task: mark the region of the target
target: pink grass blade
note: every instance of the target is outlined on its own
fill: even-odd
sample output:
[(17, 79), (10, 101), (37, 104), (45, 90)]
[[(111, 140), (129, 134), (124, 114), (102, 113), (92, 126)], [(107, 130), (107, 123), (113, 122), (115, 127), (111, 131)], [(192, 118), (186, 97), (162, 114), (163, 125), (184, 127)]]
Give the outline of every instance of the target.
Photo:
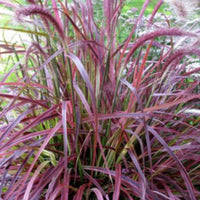
[(127, 198), (127, 200), (134, 200), (130, 193), (122, 186), (121, 185), (121, 190), (125, 195)]
[[(82, 38), (86, 41), (88, 40), (87, 36), (84, 35), (76, 24), (71, 17), (68, 11), (65, 7), (63, 3), (62, 4), (61, 0), (58, 0), (61, 5), (63, 9), (64, 13), (69, 21), (70, 21), (72, 25), (76, 35), (77, 35), (78, 38)], [(92, 45), (88, 44), (89, 49), (90, 49), (95, 57), (98, 58), (98, 56), (95, 50)], [(79, 17), (78, 14), (76, 17), (80, 18)], [(81, 23), (81, 18), (80, 21)]]
[(60, 176), (62, 176), (63, 168), (64, 161), (60, 160), (57, 165), (56, 167), (52, 167), (47, 170), (43, 174), (44, 180), (40, 179), (40, 181), (34, 189), (32, 193), (32, 199), (36, 199), (40, 197), (41, 195), (41, 194), (46, 186), (50, 186), (48, 188), (48, 190), (45, 196), (45, 200), (49, 200), (49, 199), (54, 193), (60, 179)]
[(81, 115), (81, 113), (80, 109), (78, 105), (75, 105), (76, 119), (76, 130), (75, 128), (76, 132), (75, 137), (75, 142), (74, 146), (77, 147), (79, 134), (80, 130)]
[(148, 21), (148, 26), (147, 24), (148, 28), (152, 22), (152, 21), (159, 9), (163, 3), (163, 0), (159, 0), (155, 6), (153, 11)]
[(54, 0), (52, 0), (53, 9), (54, 11), (56, 20), (60, 27), (62, 28), (62, 25), (61, 20), (59, 16), (58, 9), (56, 3), (56, 1)]
[(41, 163), (36, 170), (33, 175), (28, 184), (26, 188), (26, 191), (25, 191), (23, 200), (28, 200), (31, 198), (29, 198), (31, 190), (33, 186), (34, 182), (39, 175), (41, 171), (49, 162), (50, 161), (45, 161)]
[[(45, 108), (48, 108), (48, 106), (40, 102), (42, 101), (38, 100), (35, 100), (25, 97), (14, 95), (10, 94), (6, 94), (0, 93), (0, 97), (4, 98), (13, 99), (19, 100), (23, 101), (27, 103), (31, 103), (34, 104), (39, 105)], [(2, 116), (1, 114), (0, 119)]]
[(141, 83), (142, 76), (144, 72), (145, 67), (149, 53), (151, 49), (153, 43), (153, 39), (152, 39), (149, 44), (145, 53), (144, 57), (143, 57), (141, 66), (139, 67), (140, 69), (137, 75), (136, 88), (138, 88)]
[(83, 199), (83, 195), (84, 191), (88, 185), (89, 184), (84, 184), (80, 186), (76, 194), (73, 199), (74, 200), (78, 200)]
[(6, 80), (2, 80), (2, 83), (1, 81), (0, 86), (13, 86), (17, 87), (18, 86), (24, 86), (22, 87), (27, 86), (34, 88), (34, 87), (37, 88), (45, 89), (49, 91), (49, 92), (53, 92), (54, 91), (50, 88), (44, 85), (42, 85), (38, 83), (34, 83), (28, 82), (30, 83), (18, 82), (5, 82), (7, 83), (3, 82)]
[(138, 24), (141, 20), (147, 7), (150, 2), (150, 0), (146, 0), (144, 3), (141, 11), (138, 18), (137, 18), (136, 22), (133, 27), (124, 45), (124, 47), (120, 56), (119, 61), (117, 67), (116, 66), (117, 72), (118, 72), (120, 68), (122, 63), (122, 59), (124, 58), (125, 52), (126, 51), (129, 44), (132, 38), (132, 36), (134, 33)]
[(98, 200), (104, 200), (104, 199), (100, 191), (96, 188), (92, 188), (91, 191), (94, 192)]
[[(51, 180), (48, 181), (47, 179), (46, 182), (49, 182), (49, 186), (47, 192), (45, 196), (45, 200), (49, 200), (52, 195), (53, 193), (54, 195), (56, 185), (58, 180), (59, 180), (59, 176), (61, 176), (62, 171), (63, 173), (63, 168), (62, 168), (58, 166), (57, 167), (56, 166), (57, 170), (53, 172), (54, 174), (55, 175), (51, 176)], [(38, 187), (40, 186), (39, 184)], [(63, 162), (62, 163), (63, 165)], [(34, 199), (34, 196), (33, 197)]]
[(104, 10), (104, 14), (106, 18), (106, 29), (105, 27), (106, 31), (108, 40), (108, 43), (110, 43), (111, 37), (111, 22), (112, 22), (111, 20), (113, 9), (112, 10), (114, 2), (113, 0), (104, 0), (103, 3)]
[(62, 39), (63, 40), (65, 39), (65, 35), (63, 29), (62, 30), (62, 26), (59, 25), (57, 21), (51, 14), (48, 10), (44, 8), (37, 5), (38, 4), (33, 4), (33, 5), (25, 7), (22, 8), (17, 10), (16, 14), (16, 18), (20, 21), (21, 21), (23, 16), (27, 16), (38, 15), (43, 16), (41, 17), (50, 22), (51, 22), (51, 23), (54, 27), (58, 33), (59, 35)]
[(5, 5), (3, 6), (9, 7), (15, 9), (18, 7), (17, 4), (15, 4), (12, 2), (0, 0), (0, 4)]
[(14, 138), (10, 138), (12, 139), (6, 143), (5, 144), (1, 150), (2, 151), (7, 149), (5, 148), (10, 148), (19, 144), (27, 141), (35, 137), (47, 135), (50, 131), (52, 129), (48, 129), (46, 130), (35, 132), (31, 134), (26, 135), (18, 138), (19, 139)]
[(60, 192), (61, 194), (62, 186), (63, 185), (58, 185), (55, 189), (53, 194), (50, 196), (49, 200), (56, 200), (57, 199), (57, 195), (58, 197)]
[(66, 163), (65, 168), (67, 165), (67, 157), (68, 151), (67, 136), (67, 101), (63, 101), (62, 104), (62, 118), (63, 132), (64, 144), (65, 160), (65, 165)]
[(66, 178), (65, 177), (63, 178), (67, 180), (64, 180), (63, 190), (64, 190), (62, 194), (62, 199), (64, 200), (68, 200), (69, 198), (69, 193), (70, 179), (70, 174), (72, 170), (73, 169), (69, 169), (68, 172), (65, 168), (66, 172), (65, 174)]
[(93, 165), (94, 165), (96, 158), (97, 143), (98, 141), (102, 152), (103, 154), (103, 152), (100, 141), (98, 133), (98, 120), (96, 104), (96, 100), (94, 92), (88, 75), (84, 67), (79, 58), (72, 54), (68, 54), (67, 56), (71, 59), (72, 59), (79, 71), (88, 88), (90, 95), (93, 109), (95, 120), (94, 119), (95, 125), (94, 124), (95, 134), (94, 142), (93, 157)]
[(120, 195), (121, 181), (121, 164), (116, 164), (115, 171), (116, 171), (115, 174), (116, 172), (115, 185), (113, 197), (113, 200), (119, 200)]
[(198, 67), (194, 69), (184, 73), (183, 76), (187, 76), (191, 75), (195, 73), (199, 73), (200, 71), (200, 67)]
[(49, 134), (45, 139), (45, 140), (39, 149), (32, 163), (31, 164), (31, 165), (23, 178), (23, 180), (16, 196), (16, 200), (20, 199), (19, 198), (20, 193), (31, 172), (40, 155), (45, 148), (49, 141), (60, 127), (61, 127), (62, 123), (62, 121), (59, 121), (57, 124), (52, 130)]
[(126, 57), (125, 63), (128, 63), (129, 60), (131, 56), (132, 56), (136, 49), (137, 49), (147, 41), (153, 39), (157, 37), (164, 36), (184, 36), (197, 37), (197, 35), (193, 33), (183, 31), (179, 29), (175, 28), (167, 29), (162, 29), (164, 28), (160, 29), (159, 29), (146, 34), (142, 36), (137, 40), (136, 41), (133, 45)]
[(63, 131), (64, 147), (64, 151), (65, 155), (64, 160), (64, 180), (63, 185), (64, 183), (63, 192), (63, 198), (64, 196), (63, 200), (68, 200), (68, 192), (67, 177), (69, 176), (68, 173), (68, 146), (67, 139), (68, 141), (67, 134), (68, 134), (67, 131), (67, 101), (63, 101), (62, 104), (62, 121)]

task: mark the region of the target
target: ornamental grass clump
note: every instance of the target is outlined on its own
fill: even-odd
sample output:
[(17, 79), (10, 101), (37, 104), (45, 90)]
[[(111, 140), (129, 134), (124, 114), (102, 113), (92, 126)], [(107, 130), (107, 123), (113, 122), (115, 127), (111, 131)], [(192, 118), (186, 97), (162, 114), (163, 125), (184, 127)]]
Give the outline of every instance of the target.
[[(78, 200), (90, 199), (107, 200), (112, 199), (173, 200), (196, 200), (200, 198), (200, 87), (199, 70), (200, 72), (199, 24), (198, 20), (180, 25), (166, 15), (157, 12), (163, 4), (162, 0), (158, 1), (150, 16), (145, 14), (151, 0), (145, 1), (140, 12), (128, 29), (120, 28), (124, 22), (121, 17), (126, 0), (104, 0), (98, 3), (102, 8), (96, 7), (97, 2), (91, 0), (81, 1), (44, 1), (28, 0), (21, 3), (0, 1), (2, 5), (13, 11), (11, 24), (19, 25), (12, 30), (25, 33), (31, 39), (24, 41), (22, 37), (21, 44), (3, 40), (0, 43), (2, 60), (6, 64), (0, 80), (0, 198), (6, 200), (38, 200), (42, 199), (55, 200), (61, 199)], [(8, 27), (5, 26), (0, 28), (7, 31)], [(195, 63), (195, 68), (187, 69)]]

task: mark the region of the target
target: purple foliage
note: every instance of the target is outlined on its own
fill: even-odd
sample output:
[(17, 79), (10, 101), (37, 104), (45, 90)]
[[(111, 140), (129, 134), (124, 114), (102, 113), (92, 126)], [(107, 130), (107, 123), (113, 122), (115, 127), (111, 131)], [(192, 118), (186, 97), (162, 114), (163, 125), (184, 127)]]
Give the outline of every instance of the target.
[[(199, 32), (198, 27), (189, 25), (187, 31), (183, 30), (180, 23), (171, 21), (165, 16), (166, 28), (161, 18), (160, 26), (156, 21), (159, 17), (158, 13), (163, 1), (158, 0), (155, 8), (149, 16), (144, 15), (151, 1), (146, 0), (139, 14), (134, 20), (134, 25), (129, 25), (128, 29), (122, 30), (123, 23), (122, 14), (126, 0), (102, 0), (100, 10), (93, 0), (67, 2), (52, 0), (52, 5), (42, 1), (27, 0), (30, 6), (18, 7), (14, 4), (0, 1), (1, 4), (13, 9), (22, 27), (18, 30), (31, 35), (31, 42), (18, 45), (7, 42), (0, 46), (8, 51), (0, 53), (10, 55), (7, 60), (7, 70), (0, 78), (0, 198), (5, 200), (62, 199), (76, 200), (85, 199), (114, 200), (121, 199), (164, 200), (171, 199), (178, 200), (187, 199), (196, 200), (200, 198), (200, 144), (200, 83), (199, 79), (200, 65)], [(31, 24), (30, 28), (23, 25), (24, 21)], [(120, 34), (127, 36), (125, 40), (121, 41)], [(189, 69), (192, 64), (198, 67)]]

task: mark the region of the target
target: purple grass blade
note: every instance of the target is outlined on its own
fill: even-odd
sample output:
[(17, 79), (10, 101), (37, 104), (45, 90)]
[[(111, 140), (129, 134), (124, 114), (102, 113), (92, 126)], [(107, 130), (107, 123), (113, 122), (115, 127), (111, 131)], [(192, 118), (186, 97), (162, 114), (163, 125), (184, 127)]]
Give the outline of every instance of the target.
[[(70, 15), (68, 11), (65, 7), (61, 1), (62, 0), (58, 0), (62, 7), (64, 11), (64, 13), (69, 21), (70, 21), (73, 27), (75, 33), (78, 37), (81, 36), (86, 42), (87, 38), (82, 32), (73, 20)], [(88, 48), (89, 47), (93, 54), (96, 58), (98, 57), (96, 52), (92, 45), (88, 44)], [(78, 17), (78, 15), (75, 16)]]
[[(138, 195), (140, 195), (140, 193), (139, 184), (134, 180), (130, 178), (123, 175), (122, 174), (121, 179), (122, 183), (126, 185), (126, 184), (130, 186), (134, 192)], [(84, 169), (87, 170), (92, 170), (106, 174), (108, 174), (107, 170), (105, 168), (99, 167), (84, 166)], [(116, 175), (115, 171), (110, 170), (109, 173), (113, 176), (115, 177)]]
[(124, 79), (120, 81), (127, 86), (133, 93), (136, 97), (140, 108), (141, 112), (143, 112), (143, 106), (139, 96), (137, 92), (135, 87), (134, 87), (128, 82)]
[(96, 153), (97, 143), (99, 143), (99, 145), (102, 155), (104, 159), (104, 161), (107, 167), (107, 171), (108, 169), (108, 167), (106, 159), (104, 153), (100, 138), (98, 131), (99, 126), (98, 122), (99, 124), (98, 118), (96, 104), (96, 100), (94, 92), (88, 75), (84, 67), (79, 58), (72, 54), (68, 54), (70, 55), (66, 55), (71, 59), (72, 59), (79, 71), (87, 86), (89, 90), (92, 103), (93, 111), (95, 115), (94, 116), (94, 127), (95, 133), (94, 142), (93, 164), (94, 165), (96, 157)]
[(141, 189), (141, 197), (140, 195), (141, 200), (145, 200), (146, 198), (146, 191), (147, 183), (144, 173), (143, 173), (139, 163), (138, 162), (138, 161), (131, 150), (130, 149), (126, 150), (128, 151), (129, 155), (130, 156), (132, 161), (136, 168), (138, 172), (140, 177), (140, 182), (139, 180), (141, 187), (140, 185)]
[[(194, 200), (200, 198), (199, 183), (200, 140), (199, 131), (200, 127), (199, 108), (199, 59), (200, 55), (198, 18), (191, 21), (186, 19), (177, 21), (176, 16), (165, 14), (165, 9), (161, 8), (162, 15), (159, 9), (164, 0), (158, 0), (154, 3), (150, 0), (143, 0), (143, 6), (139, 14), (133, 11), (125, 0), (106, 0), (99, 2), (95, 0), (43, 0), (27, 0), (25, 5), (15, 0), (11, 1), (0, 0), (0, 4), (7, 7), (10, 13), (15, 12), (17, 17), (31, 25), (23, 28), (8, 28), (7, 25), (13, 27), (13, 22), (5, 23), (6, 27), (0, 27), (4, 31), (15, 31), (31, 36), (27, 44), (24, 36), (17, 44), (12, 41), (5, 41), (6, 37), (0, 46), (3, 50), (0, 54), (5, 62), (5, 74), (0, 74), (0, 136), (4, 136), (0, 144), (0, 178), (1, 198), (5, 200), (37, 200), (42, 199), (46, 200), (71, 199), (75, 200), (91, 198), (107, 200), (111, 199), (176, 200), (189, 199)], [(20, 120), (18, 125), (16, 119), (29, 109), (33, 110)], [(196, 18), (196, 12), (191, 18)], [(67, 68), (69, 63), (71, 72)], [(47, 159), (48, 163), (42, 167)], [(71, 99), (74, 106), (72, 110)], [(145, 14), (150, 11), (150, 16)], [(11, 112), (15, 113), (10, 117)], [(131, 10), (126, 12), (127, 8)]]
[[(99, 114), (98, 116), (98, 120), (114, 119), (125, 117), (126, 118), (130, 118), (139, 119), (143, 117), (148, 116), (148, 114), (139, 112), (134, 113), (120, 112), (115, 112), (111, 114)], [(88, 118), (83, 118), (82, 121), (82, 123), (85, 123), (94, 121), (94, 117), (86, 117)]]
[(76, 119), (77, 117), (76, 122), (76, 127), (75, 131), (76, 129), (75, 140), (74, 146), (76, 147), (78, 143), (77, 144), (80, 130), (81, 116), (81, 114), (80, 109), (78, 105), (75, 105)]
[(176, 50), (171, 56), (170, 54), (170, 56), (165, 63), (163, 67), (163, 73), (169, 65), (175, 60), (179, 59), (179, 60), (183, 57), (187, 55), (196, 55), (200, 57), (200, 50), (196, 48), (195, 48), (187, 47), (189, 48), (184, 48)]
[(179, 194), (182, 194), (184, 199), (187, 199), (188, 197), (185, 192), (176, 182), (176, 181), (173, 180), (169, 177), (166, 175), (162, 174), (158, 176), (161, 177), (163, 180), (162, 181), (167, 183), (171, 185), (176, 188), (177, 191), (181, 193)]
[(62, 53), (63, 53), (64, 49), (62, 48), (60, 49), (53, 54), (49, 57), (46, 59), (45, 58), (45, 62), (42, 64), (40, 65), (42, 66), (37, 67), (36, 72), (31, 76), (30, 80), (34, 80), (34, 79), (38, 73), (39, 72), (44, 68), (56, 57)]
[[(2, 196), (2, 194), (3, 188), (5, 184), (6, 180), (6, 177), (8, 173), (8, 169), (5, 169), (4, 172), (4, 174), (1, 174), (0, 181), (0, 200)], [(9, 164), (8, 167), (5, 168), (9, 168)]]
[(15, 70), (18, 66), (22, 64), (22, 60), (21, 60), (15, 64), (9, 71), (10, 72), (7, 72), (1, 81), (1, 83), (4, 83), (8, 78)]
[(106, 199), (107, 200), (108, 198), (108, 196), (101, 186), (96, 179), (91, 176), (86, 172), (84, 172), (84, 174), (91, 182), (92, 183), (96, 186), (101, 193)]
[(200, 99), (200, 94), (190, 94), (192, 95), (176, 100), (177, 101), (173, 101), (162, 104), (147, 108), (144, 109), (144, 112), (149, 112), (156, 111), (162, 109), (166, 109), (172, 106), (177, 105), (181, 103), (185, 103), (193, 99)]
[(2, 146), (1, 148), (3, 149), (4, 148), (8, 145), (9, 145), (10, 141), (13, 142), (15, 138), (19, 136), (26, 131), (38, 124), (42, 122), (47, 116), (52, 115), (52, 111), (56, 111), (55, 110), (58, 106), (59, 105), (54, 105), (56, 106), (53, 106), (45, 112), (42, 114), (38, 116), (30, 123), (21, 130), (12, 135), (8, 141), (3, 145)]
[[(49, 200), (52, 195), (54, 194), (56, 185), (59, 177), (61, 173), (63, 170), (64, 169), (60, 169), (60, 171), (59, 171), (52, 177), (52, 181), (49, 181), (49, 186), (47, 192), (45, 196), (45, 200)], [(35, 198), (33, 195), (33, 200)], [(48, 181), (46, 180), (45, 180), (46, 182)]]
[(17, 150), (10, 155), (9, 156), (10, 152), (6, 155), (6, 152), (5, 154), (3, 153), (0, 154), (5, 156), (5, 155), (7, 156), (3, 159), (1, 159), (0, 166), (1, 167), (5, 166), (7, 164), (8, 166), (9, 162), (11, 162), (13, 160), (17, 159), (19, 157), (25, 152), (27, 151), (25, 150), (20, 150), (22, 149), (18, 150)]
[(27, 156), (24, 160), (23, 163), (22, 163), (14, 177), (13, 177), (11, 182), (9, 186), (7, 192), (6, 190), (5, 199), (6, 199), (8, 194), (10, 193), (11, 189), (12, 189), (14, 184), (17, 180), (19, 177), (19, 176), (25, 165), (33, 154), (34, 152), (34, 150), (32, 150)]
[(73, 54), (68, 54), (67, 56), (71, 59), (72, 59), (79, 71), (89, 90), (92, 102), (93, 108), (95, 111), (96, 103), (96, 102), (94, 93), (91, 82), (90, 81), (89, 77), (83, 65), (78, 57)]
[(186, 170), (181, 162), (178, 158), (172, 151), (165, 141), (163, 139), (152, 127), (148, 126), (147, 127), (148, 131), (152, 133), (154, 136), (163, 146), (176, 162), (178, 167), (180, 170), (180, 172), (184, 181), (185, 181), (185, 184), (188, 190), (189, 195), (191, 199), (192, 200), (196, 200), (196, 198), (194, 192), (194, 188), (191, 181), (189, 176)]
[(92, 113), (92, 112), (88, 103), (83, 93), (78, 85), (74, 82), (74, 87), (82, 102), (85, 107), (86, 110), (91, 117)]
[[(139, 183), (133, 179), (127, 176), (123, 175), (121, 175), (121, 181), (122, 185), (124, 185), (132, 189), (128, 192), (130, 192), (138, 197), (142, 196), (141, 195), (141, 189)], [(108, 174), (108, 175), (110, 174), (115, 177), (116, 177), (116, 175), (115, 171), (109, 170), (109, 174), (105, 168), (99, 167), (84, 166), (84, 169), (87, 170), (92, 170), (103, 173), (104, 174)], [(158, 199), (155, 195), (151, 194), (151, 192), (149, 188), (148, 187), (146, 191), (147, 199), (150, 198), (148, 199), (158, 200)]]
[(3, 133), (0, 138), (0, 142), (1, 144), (4, 139), (14, 128), (15, 127), (30, 113), (32, 112), (32, 108), (30, 108), (24, 112), (15, 119), (8, 127)]
[[(137, 138), (138, 141), (140, 145), (140, 150), (141, 148), (142, 155), (146, 155), (144, 153), (144, 147), (143, 143), (141, 139), (138, 135), (139, 134), (137, 134), (132, 131), (128, 129), (125, 129), (126, 132), (132, 135)], [(145, 157), (144, 156), (142, 157), (143, 163), (143, 168), (145, 168)]]
[[(23, 143), (30, 140), (35, 137), (43, 136), (48, 135), (49, 131), (50, 133), (52, 129), (47, 129), (45, 130), (36, 132), (20, 137), (16, 139), (14, 138), (6, 143), (5, 143), (4, 147), (5, 146), (3, 150), (2, 148), (2, 151), (6, 149), (5, 147), (10, 148), (14, 146), (19, 145), (21, 143)], [(61, 129), (57, 131), (62, 132), (64, 131)], [(68, 131), (71, 133), (73, 133), (73, 131)], [(17, 133), (18, 135), (18, 132)]]
[(70, 174), (72, 170), (73, 169), (69, 169), (68, 172), (65, 168), (66, 172), (65, 174), (66, 178), (64, 177), (66, 180), (64, 180), (63, 188), (62, 199), (64, 200), (68, 200), (69, 198), (69, 192), (70, 178)]

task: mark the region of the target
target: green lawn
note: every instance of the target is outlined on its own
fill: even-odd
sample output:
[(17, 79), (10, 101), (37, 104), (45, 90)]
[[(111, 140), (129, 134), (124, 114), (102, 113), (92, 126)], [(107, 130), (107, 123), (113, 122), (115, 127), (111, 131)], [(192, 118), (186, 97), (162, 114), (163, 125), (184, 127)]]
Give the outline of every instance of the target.
[[(138, 14), (139, 12), (142, 8), (143, 4), (144, 4), (145, 0), (127, 0), (127, 4), (126, 2), (124, 8), (123, 6), (123, 11), (125, 12), (129, 10), (131, 8), (137, 8), (138, 10)], [(145, 12), (145, 16), (146, 15), (150, 14), (153, 10), (155, 6), (158, 1), (159, 0), (152, 0), (149, 4)], [(166, 4), (163, 4), (161, 7), (160, 12), (163, 12), (164, 8), (165, 5), (166, 7)]]

